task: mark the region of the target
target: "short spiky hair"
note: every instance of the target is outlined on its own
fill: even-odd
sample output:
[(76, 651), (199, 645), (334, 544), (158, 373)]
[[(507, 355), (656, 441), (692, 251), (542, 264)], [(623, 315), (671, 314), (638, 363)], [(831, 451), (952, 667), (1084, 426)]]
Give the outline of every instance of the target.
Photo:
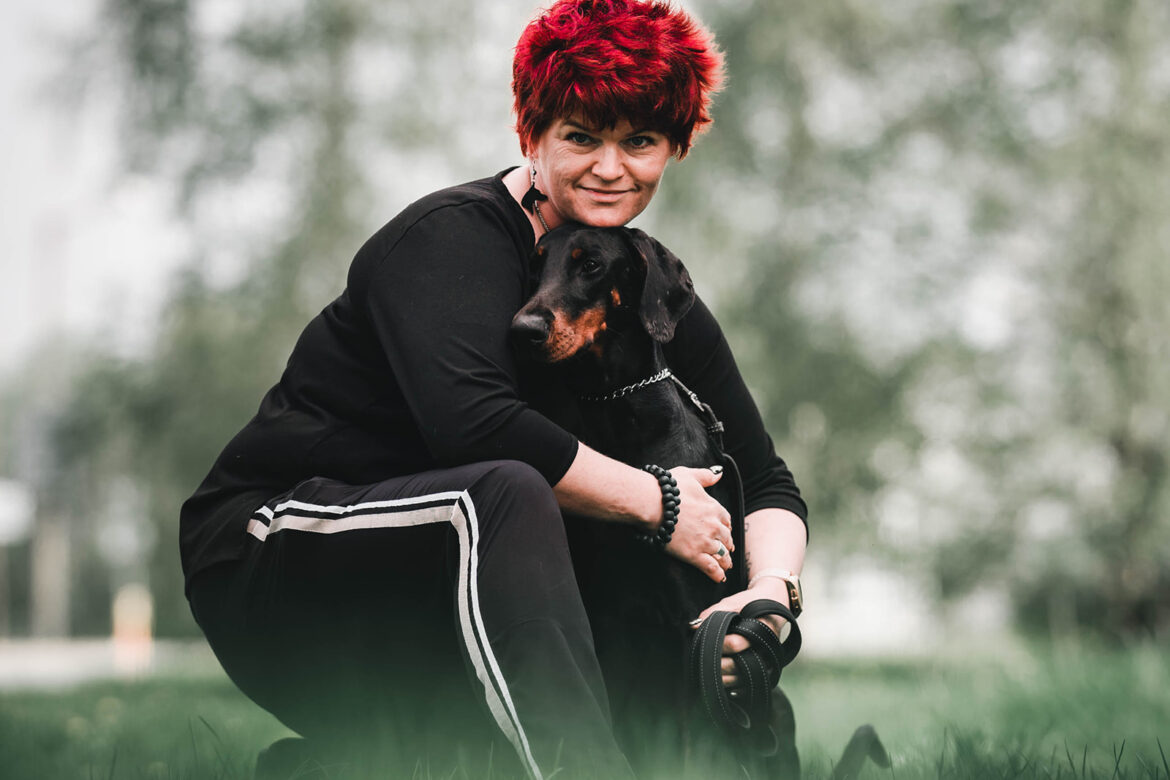
[(679, 159), (686, 155), (694, 133), (712, 120), (708, 112), (711, 97), (722, 81), (722, 57), (709, 33), (688, 15), (665, 2), (630, 0), (558, 0), (525, 28), (516, 47), (513, 68), (514, 105), (521, 148), (526, 155), (554, 120), (578, 115), (595, 127), (611, 127), (623, 118), (639, 127), (659, 130), (669, 138)]

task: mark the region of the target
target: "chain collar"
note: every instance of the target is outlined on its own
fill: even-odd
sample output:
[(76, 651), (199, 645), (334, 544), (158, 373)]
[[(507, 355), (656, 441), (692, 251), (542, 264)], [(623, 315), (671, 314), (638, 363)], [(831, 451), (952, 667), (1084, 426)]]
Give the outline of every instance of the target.
[(579, 395), (580, 400), (595, 402), (602, 402), (614, 400), (628, 395), (650, 385), (660, 382), (672, 376), (670, 368), (664, 368), (659, 372), (649, 377), (603, 395)]

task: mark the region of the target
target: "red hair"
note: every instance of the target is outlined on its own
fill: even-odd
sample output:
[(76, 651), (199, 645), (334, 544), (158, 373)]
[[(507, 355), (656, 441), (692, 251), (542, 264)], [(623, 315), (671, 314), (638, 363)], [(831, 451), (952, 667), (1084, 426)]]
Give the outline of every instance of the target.
[(553, 121), (577, 115), (593, 127), (612, 127), (623, 118), (639, 129), (653, 129), (666, 134), (680, 159), (686, 155), (694, 133), (710, 123), (709, 104), (722, 79), (723, 60), (710, 34), (688, 14), (661, 1), (617, 0), (559, 0), (526, 26), (515, 49), (512, 86), (521, 148), (526, 155)]

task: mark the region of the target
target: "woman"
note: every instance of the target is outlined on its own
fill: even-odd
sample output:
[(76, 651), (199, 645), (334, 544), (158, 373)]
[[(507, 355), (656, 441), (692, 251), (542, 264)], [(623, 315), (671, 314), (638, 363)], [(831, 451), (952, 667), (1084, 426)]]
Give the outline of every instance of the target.
[[(572, 419), (573, 396), (537, 368), (519, 364), (508, 343), (508, 324), (531, 290), (527, 257), (541, 234), (570, 220), (598, 226), (624, 225), (649, 205), (670, 157), (684, 157), (694, 132), (709, 122), (708, 105), (722, 62), (708, 35), (685, 14), (659, 2), (560, 0), (526, 28), (516, 49), (513, 86), (521, 146), (530, 164), (424, 197), (379, 230), (355, 256), (344, 292), (304, 329), (279, 383), (266, 395), (255, 418), (230, 442), (181, 514), (181, 543), (191, 609), (227, 672), (243, 691), (293, 729), (317, 740), (377, 741), (384, 754), (440, 760), (483, 722), (505, 735), (527, 773), (540, 778), (558, 768), (613, 778), (631, 774), (612, 732), (606, 694), (565, 540), (562, 510), (653, 532), (662, 520), (662, 497), (656, 477), (593, 452), (550, 418)], [(730, 449), (741, 463), (748, 495), (747, 553), (754, 586), (711, 607), (734, 609), (756, 597), (788, 602), (784, 584), (770, 572), (800, 570), (805, 542), (804, 508), (790, 474), (777, 458), (710, 312), (698, 304), (677, 331), (702, 359), (680, 356), (676, 370), (726, 418)], [(669, 553), (722, 580), (731, 561), (728, 513), (703, 491), (720, 477), (708, 469), (673, 468), (682, 501)]]

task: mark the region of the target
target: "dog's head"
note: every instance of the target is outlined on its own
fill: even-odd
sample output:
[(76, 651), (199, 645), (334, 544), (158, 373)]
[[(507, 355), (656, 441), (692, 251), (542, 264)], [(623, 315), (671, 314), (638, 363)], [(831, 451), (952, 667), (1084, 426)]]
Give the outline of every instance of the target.
[(591, 347), (597, 348), (604, 343), (607, 331), (618, 322), (638, 322), (649, 337), (661, 343), (672, 340), (676, 325), (694, 303), (693, 283), (682, 262), (666, 248), (640, 230), (625, 228), (593, 228), (575, 225), (559, 228), (544, 235), (537, 245), (533, 260), (540, 275), (540, 284), (529, 302), (514, 316), (511, 329), (516, 342), (532, 350), (538, 358), (550, 363), (561, 362)]

